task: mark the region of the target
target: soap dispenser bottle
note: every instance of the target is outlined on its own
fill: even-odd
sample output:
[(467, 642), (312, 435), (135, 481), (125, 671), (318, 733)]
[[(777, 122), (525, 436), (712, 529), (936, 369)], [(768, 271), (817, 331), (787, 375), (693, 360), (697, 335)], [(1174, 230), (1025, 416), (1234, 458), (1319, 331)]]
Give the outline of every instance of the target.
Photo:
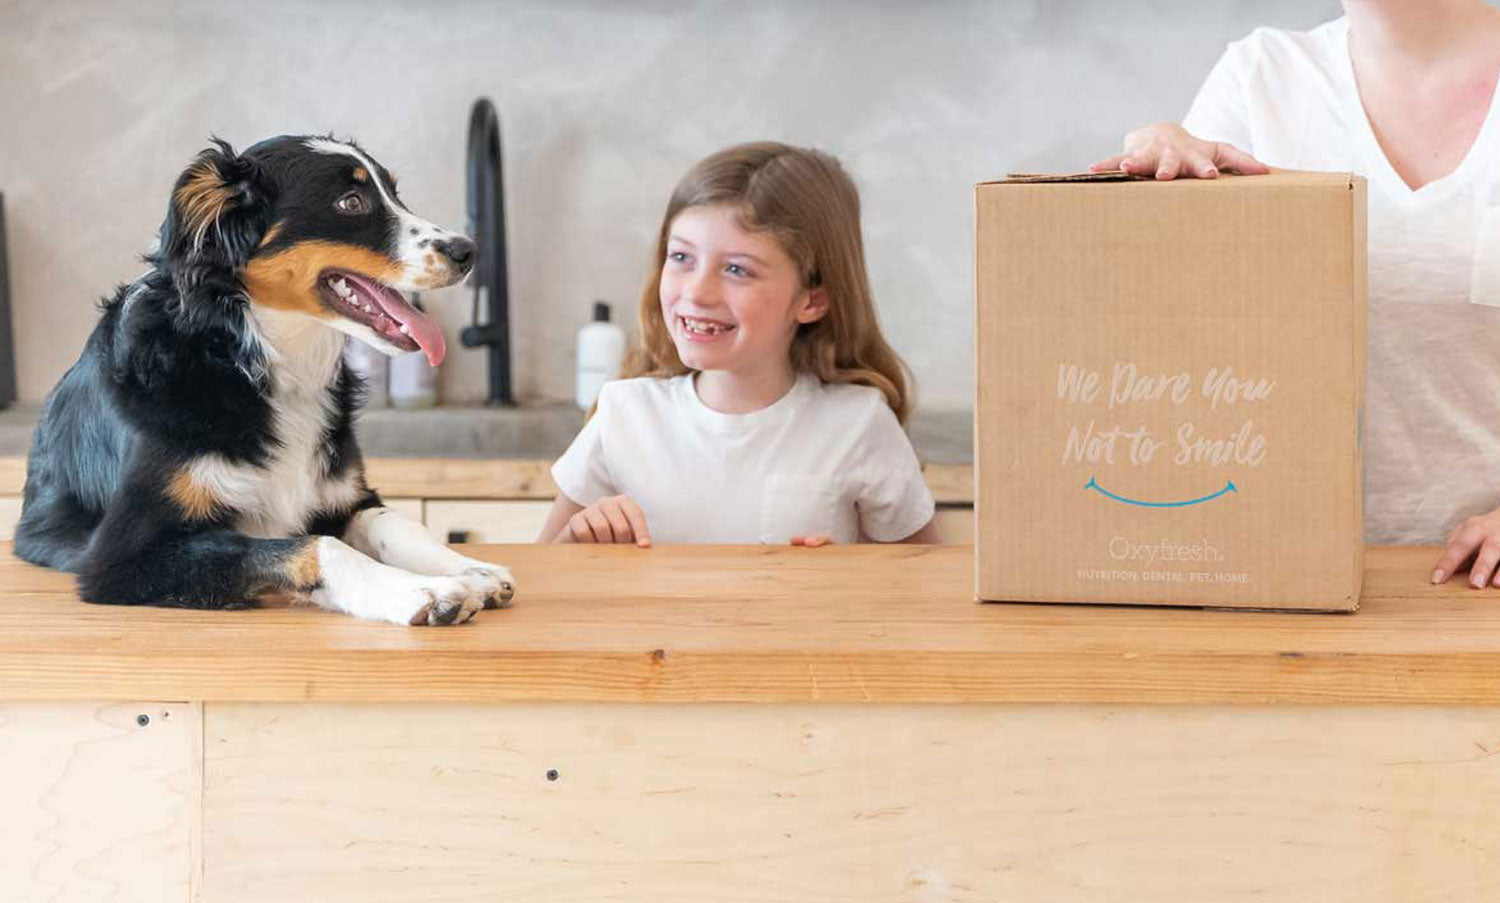
[(625, 354), (626, 338), (623, 330), (611, 320), (610, 304), (597, 300), (593, 306), (592, 320), (579, 331), (577, 342), (577, 376), (575, 401), (579, 408), (587, 410), (593, 406), (604, 383), (617, 377)]
[[(430, 365), (422, 352), (414, 351), (396, 356), (389, 362), (389, 401), (393, 407), (406, 410), (432, 408), (437, 402), (437, 368)], [(413, 293), (409, 303), (418, 310), (426, 312), (418, 293)]]

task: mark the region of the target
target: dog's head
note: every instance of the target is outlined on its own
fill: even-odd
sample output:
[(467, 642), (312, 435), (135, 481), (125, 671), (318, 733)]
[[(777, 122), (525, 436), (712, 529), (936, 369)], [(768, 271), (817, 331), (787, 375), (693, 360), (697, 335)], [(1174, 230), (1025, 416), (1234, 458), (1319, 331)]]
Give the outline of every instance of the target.
[(438, 324), (410, 303), (403, 292), (444, 287), (462, 279), (471, 269), (475, 248), (470, 240), (416, 216), (400, 201), (392, 174), (356, 145), (327, 138), (284, 136), (259, 143), (238, 154), (222, 141), (202, 152), (177, 180), (155, 261), (169, 271), (187, 310), (200, 298), (248, 297), (252, 304), (311, 317), (390, 354), (421, 349), (435, 366), (446, 349)]

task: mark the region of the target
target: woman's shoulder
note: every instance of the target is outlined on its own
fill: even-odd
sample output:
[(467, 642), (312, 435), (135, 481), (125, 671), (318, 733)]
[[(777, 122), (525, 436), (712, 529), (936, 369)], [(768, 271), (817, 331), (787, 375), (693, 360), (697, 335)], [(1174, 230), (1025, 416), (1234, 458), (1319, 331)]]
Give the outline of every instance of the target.
[(1249, 67), (1265, 62), (1278, 65), (1299, 61), (1326, 59), (1333, 53), (1346, 25), (1341, 17), (1307, 30), (1297, 30), (1259, 26), (1244, 37), (1229, 44), (1225, 56), (1236, 60)]

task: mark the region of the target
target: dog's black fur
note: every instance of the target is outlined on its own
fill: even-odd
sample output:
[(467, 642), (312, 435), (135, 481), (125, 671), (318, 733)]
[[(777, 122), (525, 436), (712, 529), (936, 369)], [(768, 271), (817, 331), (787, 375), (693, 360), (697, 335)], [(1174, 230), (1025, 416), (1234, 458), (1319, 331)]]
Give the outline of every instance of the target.
[[(223, 141), (202, 152), (177, 181), (156, 249), (145, 257), (149, 272), (104, 300), (100, 319), (78, 360), (47, 398), (31, 450), (15, 552), (26, 561), (78, 573), (80, 595), (89, 602), (227, 608), (249, 605), (265, 593), (316, 590), (293, 565), (314, 535), (340, 536), (356, 511), (381, 504), (377, 493), (367, 487), (351, 421), (361, 393), (358, 378), (340, 361), (328, 372), (322, 438), (309, 465), (335, 484), (351, 485), (344, 501), (330, 508), (308, 507), (300, 525), (281, 536), (251, 536), (237, 528), (241, 498), (207, 498), (199, 508), (172, 487), (192, 461), (208, 454), (235, 465), (263, 466), (283, 441), (276, 429), (278, 357), (256, 335), (250, 307), (265, 300), (251, 297), (244, 274), (253, 261), (311, 242), (333, 248), (331, 260), (351, 249), (393, 259), (399, 241), (397, 216), (349, 157), (309, 151), (309, 138), (286, 136), (262, 142), (239, 154)], [(464, 239), (431, 242), (449, 270), (466, 272), (473, 246)], [(341, 196), (361, 192), (371, 210), (361, 217), (335, 210)], [(327, 299), (300, 302), (332, 319), (338, 315)], [(395, 196), (389, 173), (374, 164), (390, 198)]]

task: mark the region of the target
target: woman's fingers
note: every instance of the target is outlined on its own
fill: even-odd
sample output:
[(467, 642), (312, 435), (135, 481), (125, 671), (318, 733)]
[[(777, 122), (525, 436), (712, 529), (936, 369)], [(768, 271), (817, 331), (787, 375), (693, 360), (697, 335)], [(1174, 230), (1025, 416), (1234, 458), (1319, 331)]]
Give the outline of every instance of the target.
[(1486, 540), (1480, 548), (1470, 572), (1470, 584), (1475, 588), (1481, 588), (1487, 585), (1495, 572), (1497, 563), (1500, 563), (1500, 538), (1493, 537)]
[(1270, 168), (1245, 152), (1226, 143), (1205, 141), (1197, 138), (1173, 123), (1156, 123), (1133, 131), (1125, 137), (1123, 153), (1094, 164), (1090, 167), (1092, 171), (1118, 170), (1134, 175), (1166, 180), (1184, 177), (1211, 179), (1224, 171), (1246, 174), (1268, 173)]
[(1249, 154), (1229, 144), (1218, 142), (1213, 144), (1213, 162), (1223, 169), (1246, 175), (1265, 174), (1270, 171), (1269, 167)]
[(1469, 522), (1452, 534), (1448, 543), (1436, 564), (1431, 579), (1432, 583), (1437, 584), (1445, 582), (1474, 552), (1485, 539), (1483, 528), (1475, 523)]
[(1159, 180), (1171, 180), (1176, 178), (1181, 170), (1181, 159), (1179, 153), (1171, 148), (1164, 148), (1161, 153), (1156, 168), (1155, 178)]

